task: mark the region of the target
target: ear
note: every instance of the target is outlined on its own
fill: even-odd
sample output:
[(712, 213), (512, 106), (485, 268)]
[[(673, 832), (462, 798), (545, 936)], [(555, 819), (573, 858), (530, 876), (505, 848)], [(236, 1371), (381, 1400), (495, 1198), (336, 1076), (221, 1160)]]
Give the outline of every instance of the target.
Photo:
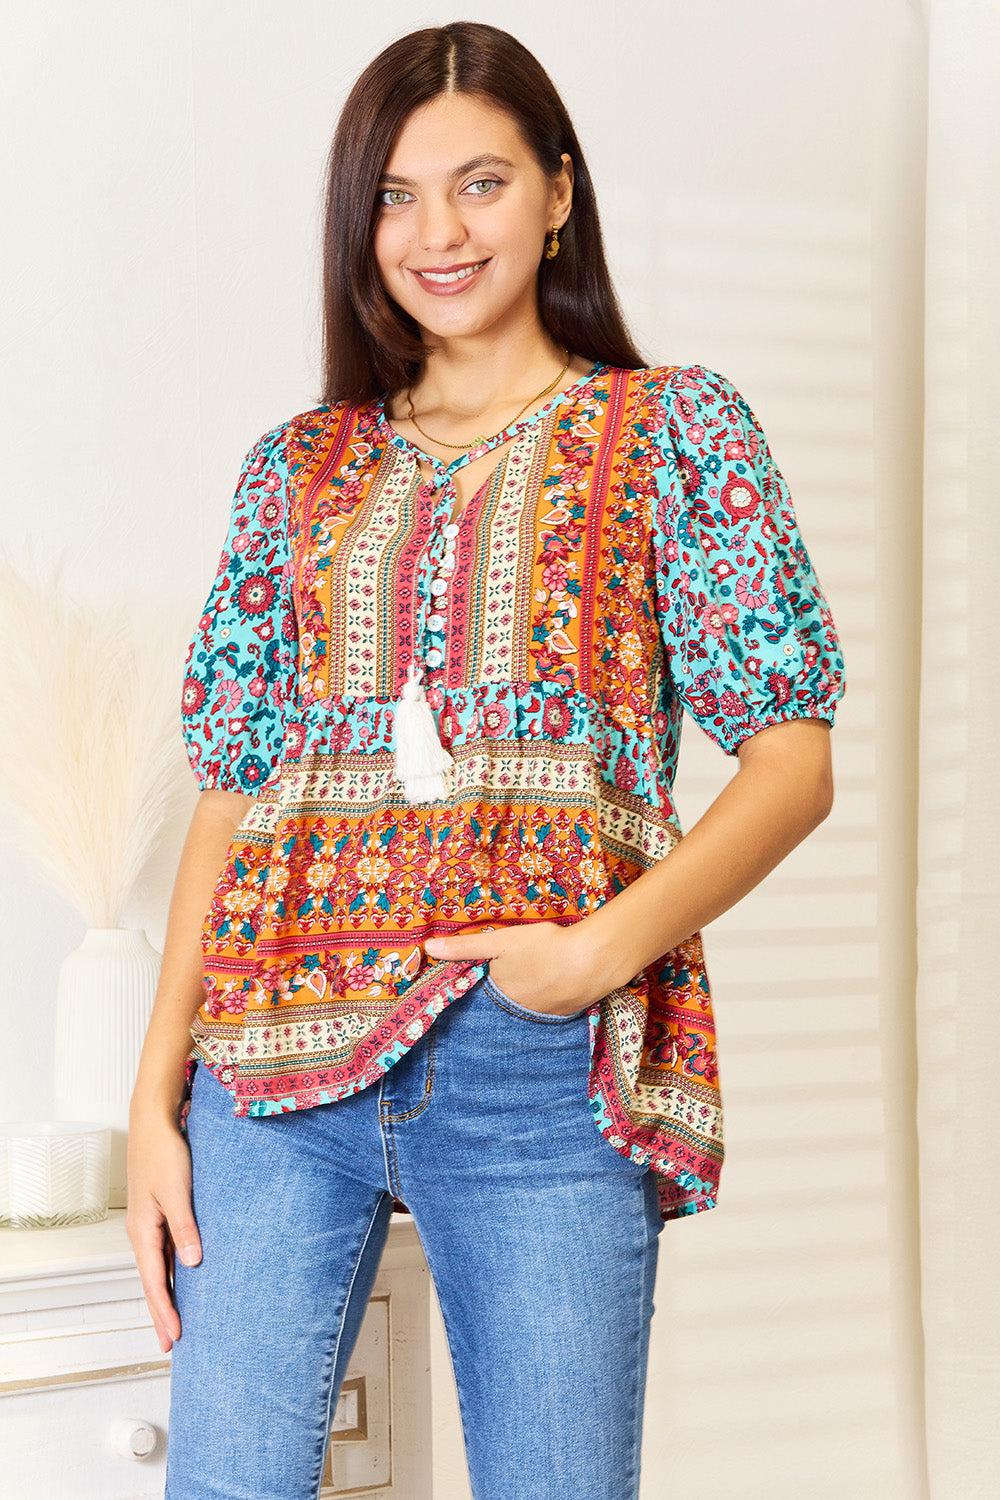
[(562, 153), (562, 166), (552, 179), (551, 224), (561, 228), (569, 216), (572, 206), (574, 175), (572, 160), (568, 153)]

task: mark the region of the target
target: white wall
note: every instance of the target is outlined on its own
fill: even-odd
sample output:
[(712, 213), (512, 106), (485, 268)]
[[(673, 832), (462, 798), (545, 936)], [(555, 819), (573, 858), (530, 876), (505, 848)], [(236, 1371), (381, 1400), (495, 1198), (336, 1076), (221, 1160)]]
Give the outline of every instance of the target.
[[(869, 1496), (919, 1500), (919, 1413), (912, 1391), (913, 1244), (906, 1238), (909, 1182), (885, 1180), (907, 1126), (892, 1042), (904, 1030), (896, 988), (880, 984), (899, 951), (877, 903), (905, 905), (907, 870), (877, 890), (874, 572), (876, 525), (873, 367), (895, 380), (895, 344), (873, 341), (872, 292), (876, 166), (899, 124), (878, 99), (885, 63), (914, 17), (904, 0), (688, 4), (674, 0), (480, 4), (472, 16), (508, 27), (537, 52), (564, 93), (597, 181), (609, 251), (626, 309), (650, 363), (702, 362), (729, 375), (756, 409), (797, 502), (802, 528), (844, 637), (850, 681), (834, 738), (839, 799), (833, 817), (763, 887), (707, 934), (717, 1000), (730, 1151), (719, 1210), (663, 1231), (645, 1442), (645, 1500)], [(388, 0), (375, 11), (319, 0), (129, 6), (98, 0), (85, 7), (8, 0), (0, 115), (5, 222), (3, 416), (9, 440), (1, 539), (67, 554), (69, 576), (87, 593), (145, 591), (192, 623), (212, 576), (240, 458), (260, 433), (318, 399), (318, 216), (323, 164), (337, 110), (354, 75), (384, 42), (406, 30), (455, 18), (451, 7)], [(82, 936), (82, 923), (10, 857), (1, 865), (0, 1112), (14, 1119), (49, 1110), (53, 992), (59, 960)], [(438, 1331), (437, 1500), (466, 1496), (456, 1412)], [(682, 764), (682, 809), (688, 823), (735, 767), (690, 728)], [(133, 916), (159, 940), (179, 828), (146, 883)], [(898, 201), (894, 227), (905, 241), (910, 206)]]

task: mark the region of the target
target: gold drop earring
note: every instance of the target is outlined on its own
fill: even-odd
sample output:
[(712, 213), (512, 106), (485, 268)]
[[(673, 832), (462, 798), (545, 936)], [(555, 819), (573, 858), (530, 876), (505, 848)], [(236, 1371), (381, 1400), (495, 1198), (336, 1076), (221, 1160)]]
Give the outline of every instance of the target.
[(558, 237), (559, 231), (558, 226), (553, 226), (544, 248), (544, 255), (546, 259), (551, 260), (555, 258), (559, 253), (560, 245)]

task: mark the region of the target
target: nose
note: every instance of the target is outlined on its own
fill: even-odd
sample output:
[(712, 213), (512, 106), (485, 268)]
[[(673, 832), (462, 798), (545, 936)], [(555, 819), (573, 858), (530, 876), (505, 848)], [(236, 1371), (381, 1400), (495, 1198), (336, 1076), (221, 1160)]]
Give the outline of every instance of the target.
[(425, 198), (422, 203), (419, 226), (420, 242), (425, 251), (440, 251), (453, 249), (464, 241), (466, 232), (458, 206), (447, 197), (435, 198)]

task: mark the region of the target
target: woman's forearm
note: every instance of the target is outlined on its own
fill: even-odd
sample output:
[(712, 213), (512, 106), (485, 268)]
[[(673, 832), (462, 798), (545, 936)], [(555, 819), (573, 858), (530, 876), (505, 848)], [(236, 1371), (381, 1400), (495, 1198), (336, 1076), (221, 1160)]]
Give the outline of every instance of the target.
[(803, 719), (773, 726), (748, 739), (739, 749), (740, 769), (697, 822), (666, 857), (578, 925), (575, 930), (597, 972), (604, 974), (612, 987), (625, 982), (734, 905), (755, 886), (827, 815), (833, 798), (828, 725), (824, 721)]
[(210, 789), (199, 794), (180, 860), (170, 906), (159, 981), (132, 1096), (131, 1111), (151, 1109), (175, 1114), (182, 1100), (185, 1078), (185, 1063), (191, 1049), (190, 1025), (203, 999), (201, 929), (235, 831), (253, 800), (239, 793)]

